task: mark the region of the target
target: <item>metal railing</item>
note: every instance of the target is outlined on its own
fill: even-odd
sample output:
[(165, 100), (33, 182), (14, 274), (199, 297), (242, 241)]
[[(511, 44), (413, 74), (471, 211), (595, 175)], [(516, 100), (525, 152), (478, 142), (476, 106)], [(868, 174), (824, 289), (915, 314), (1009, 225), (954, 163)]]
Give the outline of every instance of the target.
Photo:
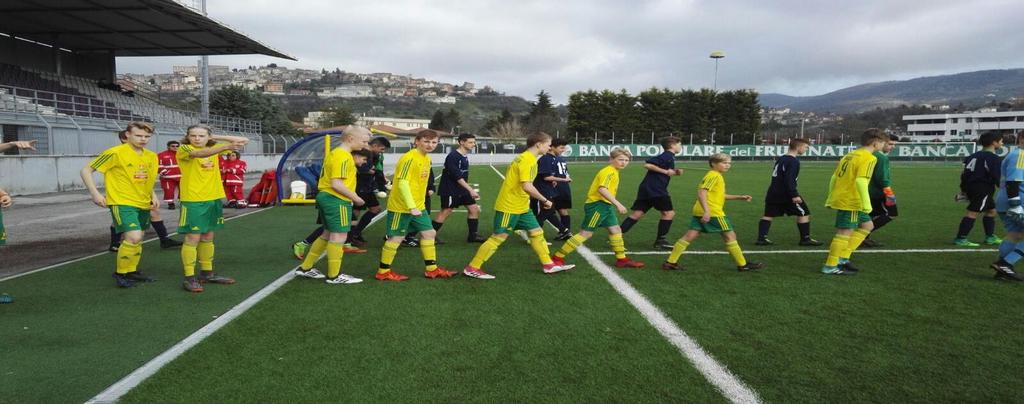
[[(119, 121), (142, 121), (183, 126), (201, 123), (200, 113), (141, 103), (130, 105), (122, 105), (93, 96), (67, 94), (0, 84), (0, 111), (30, 113), (43, 116), (62, 116), (74, 118), (78, 117)], [(215, 115), (211, 115), (206, 123), (215, 128), (224, 131), (244, 134), (259, 138), (262, 133), (262, 124), (258, 121)], [(126, 100), (122, 104), (131, 102)]]

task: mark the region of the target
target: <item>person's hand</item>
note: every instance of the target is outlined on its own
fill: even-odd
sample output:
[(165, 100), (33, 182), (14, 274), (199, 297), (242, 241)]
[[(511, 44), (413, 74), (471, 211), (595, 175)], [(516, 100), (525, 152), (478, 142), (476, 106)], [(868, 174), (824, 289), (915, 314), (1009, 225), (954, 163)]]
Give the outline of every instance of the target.
[(368, 170), (368, 174), (371, 175), (375, 175), (376, 173), (375, 169), (372, 169), (372, 168)]
[(748, 202), (752, 201), (752, 196), (750, 195), (740, 195), (740, 199), (745, 201)]
[(362, 206), (366, 203), (365, 202), (363, 199), (358, 196), (356, 196), (352, 201), (354, 206)]
[(92, 198), (92, 202), (98, 206), (102, 208), (107, 208), (107, 205), (105, 197), (101, 195), (94, 195)]
[(38, 140), (33, 140), (29, 141), (13, 141), (8, 143), (20, 149), (27, 149), (31, 150), (36, 151), (35, 145)]
[(710, 222), (711, 218), (710, 213), (706, 212), (700, 219), (700, 222), (705, 224)]
[(417, 208), (412, 208), (409, 213), (410, 213), (411, 216), (420, 216), (422, 212)]
[(796, 196), (791, 199), (794, 204), (799, 204), (803, 203), (803, 199), (799, 196)]
[(159, 201), (155, 199), (151, 199), (150, 204), (150, 210), (154, 210), (159, 209), (160, 205), (160, 203)]
[(542, 205), (545, 210), (548, 210), (552, 208), (553, 207), (553, 203), (552, 201), (548, 199), (549, 200), (545, 200)]
[(896, 197), (894, 194), (886, 197), (884, 204), (884, 205), (889, 207), (894, 206), (895, 206), (896, 202)]
[(480, 197), (479, 193), (475, 190), (470, 190), (470, 196), (475, 200), (479, 200), (480, 198)]
[(684, 173), (684, 169), (680, 168), (675, 168), (677, 169), (674, 169), (676, 174), (674, 175), (679, 176), (680, 176)]
[(0, 195), (0, 208), (6, 208), (11, 207), (13, 203), (12, 199), (10, 195), (5, 193), (6, 194)]
[(616, 204), (616, 206), (617, 209), (619, 214), (623, 214), (627, 213), (627, 208), (623, 205), (620, 203)]
[(427, 192), (427, 196), (429, 197), (434, 195), (434, 191), (432, 190), (428, 190)]

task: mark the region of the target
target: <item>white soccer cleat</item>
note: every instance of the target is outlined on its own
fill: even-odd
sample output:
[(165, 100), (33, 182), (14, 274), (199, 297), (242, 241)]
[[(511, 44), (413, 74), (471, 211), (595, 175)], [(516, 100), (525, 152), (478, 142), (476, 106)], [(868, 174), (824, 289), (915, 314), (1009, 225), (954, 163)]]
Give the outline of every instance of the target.
[(529, 243), (530, 239), (529, 238), (529, 234), (524, 230), (515, 230), (514, 232), (524, 241), (528, 243)]
[(325, 280), (325, 283), (330, 284), (353, 284), (360, 283), (364, 280), (343, 274), (339, 274), (338, 277), (331, 279), (329, 278)]
[(311, 269), (307, 271), (303, 271), (302, 269), (297, 269), (293, 272), (296, 276), (309, 278), (314, 279), (323, 279), (327, 277), (315, 268), (311, 268)]
[(574, 268), (576, 266), (573, 264), (569, 264), (559, 265), (553, 264), (549, 266), (544, 266), (542, 269), (545, 274), (552, 274), (569, 270)]
[(495, 279), (495, 276), (489, 274), (480, 269), (476, 269), (471, 267), (465, 267), (462, 273), (466, 276), (479, 279), (490, 280)]

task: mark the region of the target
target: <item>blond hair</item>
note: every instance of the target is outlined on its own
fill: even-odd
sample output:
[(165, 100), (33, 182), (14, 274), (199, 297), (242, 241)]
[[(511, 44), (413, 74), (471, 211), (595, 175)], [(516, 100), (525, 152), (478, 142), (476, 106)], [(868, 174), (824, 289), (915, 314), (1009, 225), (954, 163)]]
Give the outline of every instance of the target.
[(731, 161), (731, 156), (725, 153), (714, 153), (709, 158), (709, 166), (713, 166), (714, 164), (729, 161)]
[(630, 158), (632, 158), (631, 152), (627, 149), (616, 147), (611, 150), (609, 154), (610, 159), (614, 159), (620, 156), (624, 155)]

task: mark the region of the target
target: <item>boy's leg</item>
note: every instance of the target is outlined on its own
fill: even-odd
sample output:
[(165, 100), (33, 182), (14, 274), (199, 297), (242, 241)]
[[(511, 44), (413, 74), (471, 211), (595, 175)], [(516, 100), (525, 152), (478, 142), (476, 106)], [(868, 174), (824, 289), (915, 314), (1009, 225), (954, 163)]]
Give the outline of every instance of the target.
[(975, 224), (978, 212), (967, 210), (962, 218), (958, 228), (957, 234), (954, 240), (954, 244), (962, 246), (969, 246), (968, 243), (973, 244), (978, 247), (978, 243), (970, 243), (967, 239)]
[[(480, 277), (479, 274), (484, 273), (482, 267), (493, 255), (501, 245), (507, 240), (508, 234), (515, 230), (515, 215), (500, 211), (496, 211), (494, 216), (493, 223), (494, 232), (479, 248), (464, 271), (468, 276)], [(488, 279), (494, 278), (490, 275)]]
[(769, 233), (772, 224), (773, 218), (769, 216), (763, 216), (759, 221), (758, 228), (757, 243), (755, 244), (762, 245), (768, 245), (768, 241), (767, 237)]
[(569, 209), (559, 209), (559, 213), (562, 226), (562, 228), (567, 231), (571, 230), (571, 217), (569, 214)]
[(412, 219), (411, 214), (388, 211), (385, 220), (388, 226), (386, 232), (387, 239), (382, 248), (381, 257), (375, 278), (379, 280), (390, 281), (401, 281), (409, 278), (396, 272), (392, 271), (392, 264), (404, 237), (408, 237), (408, 234), (416, 234), (416, 232), (408, 232), (409, 223)]
[(486, 240), (479, 236), (479, 218), (481, 210), (480, 205), (475, 203), (466, 206), (468, 212), (467, 215), (467, 242), (482, 242)]
[(840, 265), (848, 263), (852, 254), (871, 233), (873, 228), (873, 221), (865, 220), (850, 235), (846, 248), (840, 256)]
[(632, 206), (630, 215), (626, 217), (620, 225), (623, 234), (628, 232), (643, 216), (650, 207), (642, 206), (641, 201), (637, 199)]
[(845, 272), (838, 268), (840, 262), (840, 258), (848, 250), (852, 233), (858, 226), (857, 219), (860, 212), (848, 211), (836, 211), (836, 222), (835, 226), (837, 230), (836, 234), (831, 242), (828, 255), (822, 269), (822, 273), (827, 274), (844, 274)]
[(667, 210), (660, 210), (661, 216), (658, 224), (656, 240), (654, 245), (657, 248), (669, 249), (674, 247), (665, 240), (670, 230), (674, 219), (675, 213), (672, 209), (671, 202), (666, 196), (664, 200), (668, 202), (659, 202), (662, 204), (667, 204)]
[(341, 273), (341, 269), (344, 253), (344, 245), (347, 238), (347, 233), (337, 233), (331, 232), (327, 235), (328, 241), (326, 246), (327, 262), (327, 273), (326, 275), (328, 279), (337, 279)]
[(678, 269), (677, 264), (681, 256), (686, 250), (692, 241), (700, 235), (700, 230), (693, 229), (691, 222), (691, 227), (674, 245), (672, 250), (667, 258), (666, 262), (672, 268), (665, 268), (668, 269)]
[(570, 254), (592, 237), (593, 233), (592, 231), (582, 230), (565, 241), (565, 242), (554, 255), (553, 261), (558, 264), (564, 263), (564, 258)]

